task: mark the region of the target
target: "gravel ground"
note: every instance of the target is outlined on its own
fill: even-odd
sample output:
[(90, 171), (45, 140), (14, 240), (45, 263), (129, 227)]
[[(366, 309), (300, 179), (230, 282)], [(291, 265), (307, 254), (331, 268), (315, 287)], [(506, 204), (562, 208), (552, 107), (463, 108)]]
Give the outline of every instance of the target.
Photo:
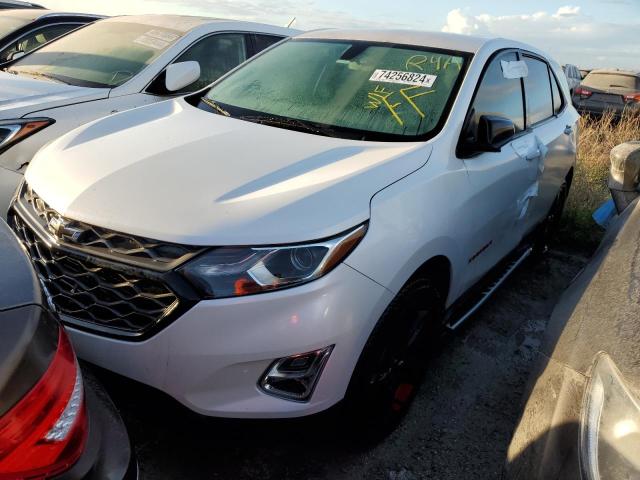
[(365, 450), (341, 441), (340, 430), (322, 415), (300, 420), (268, 421), (211, 419), (194, 414), (158, 392), (105, 372), (98, 372), (123, 416), (135, 445), (143, 479), (333, 479), (363, 479), (408, 480), (426, 478), (449, 479), (485, 479), (499, 478), (508, 443), (520, 411), (521, 397), (532, 362), (531, 350), (540, 343), (549, 316), (560, 294), (587, 261), (582, 257), (552, 250), (543, 260), (525, 263), (490, 301), (459, 331), (445, 338), (437, 352), (433, 352), (422, 388), (400, 427), (382, 443)]

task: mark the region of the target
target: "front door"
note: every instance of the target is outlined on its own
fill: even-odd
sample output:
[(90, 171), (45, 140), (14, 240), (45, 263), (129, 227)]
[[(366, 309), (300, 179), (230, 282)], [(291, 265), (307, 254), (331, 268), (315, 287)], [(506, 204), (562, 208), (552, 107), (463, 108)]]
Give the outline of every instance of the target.
[(464, 281), (466, 287), (471, 286), (514, 249), (521, 242), (524, 231), (524, 219), (526, 215), (530, 196), (536, 194), (532, 190), (535, 185), (538, 170), (532, 158), (535, 140), (531, 132), (526, 132), (522, 83), (521, 78), (515, 78), (508, 72), (510, 63), (519, 61), (518, 52), (508, 51), (495, 56), (486, 68), (472, 105), (463, 138), (477, 138), (479, 120), (481, 116), (499, 116), (512, 121), (516, 129), (515, 137), (497, 152), (484, 152), (464, 158), (471, 188), (474, 192), (467, 206), (472, 215), (471, 235), (465, 247), (468, 264)]

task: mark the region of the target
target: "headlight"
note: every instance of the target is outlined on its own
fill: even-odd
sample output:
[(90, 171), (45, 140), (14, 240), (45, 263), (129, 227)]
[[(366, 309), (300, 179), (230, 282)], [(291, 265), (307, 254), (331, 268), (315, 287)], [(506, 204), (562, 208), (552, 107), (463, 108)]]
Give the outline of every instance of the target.
[(580, 438), (581, 464), (584, 476), (590, 480), (625, 479), (640, 478), (640, 404), (637, 397), (630, 391), (610, 357), (605, 354), (599, 354), (594, 365), (591, 379), (586, 392), (582, 413)]
[(0, 121), (0, 153), (6, 150), (17, 143), (40, 130), (54, 123), (54, 119), (44, 118), (33, 118), (29, 119), (7, 120)]
[(217, 298), (239, 296), (251, 294), (299, 285), (321, 277), (330, 271), (350, 253), (363, 237), (366, 231), (366, 225), (360, 225), (352, 230), (327, 240), (305, 244), (254, 248), (244, 247), (223, 247), (213, 249), (192, 260), (180, 269), (181, 273), (191, 281), (202, 293), (207, 298)]

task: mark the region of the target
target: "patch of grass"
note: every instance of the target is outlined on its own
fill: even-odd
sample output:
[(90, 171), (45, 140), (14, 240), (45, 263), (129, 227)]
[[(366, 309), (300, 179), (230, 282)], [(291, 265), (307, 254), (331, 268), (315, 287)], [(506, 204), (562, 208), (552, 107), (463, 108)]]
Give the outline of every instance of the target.
[(607, 182), (610, 162), (610, 152), (613, 147), (627, 141), (640, 140), (640, 114), (625, 113), (619, 122), (610, 113), (600, 118), (581, 118), (578, 145), (578, 156), (571, 189), (567, 202), (558, 237), (558, 243), (585, 251), (593, 251), (600, 241), (604, 232), (592, 219), (592, 214), (602, 203), (610, 198)]

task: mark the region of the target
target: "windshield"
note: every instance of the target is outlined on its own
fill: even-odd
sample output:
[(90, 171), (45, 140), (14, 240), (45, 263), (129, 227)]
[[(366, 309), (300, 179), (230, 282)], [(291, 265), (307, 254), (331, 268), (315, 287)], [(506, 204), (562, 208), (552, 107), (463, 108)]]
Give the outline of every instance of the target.
[(591, 73), (582, 81), (583, 85), (594, 88), (604, 90), (611, 88), (622, 88), (632, 90), (636, 90), (640, 89), (640, 82), (638, 78), (632, 75), (601, 73)]
[(8, 16), (3, 16), (5, 17), (0, 17), (0, 39), (1, 39), (22, 27), (30, 23), (33, 20), (31, 19), (16, 18)]
[(14, 63), (8, 71), (14, 73), (46, 77), (73, 85), (92, 87), (117, 87), (133, 77), (150, 64), (171, 45), (182, 36), (182, 32), (148, 25), (116, 21), (104, 21), (95, 23), (72, 33), (36, 51)]
[(467, 55), (408, 46), (400, 46), (367, 42), (313, 40), (301, 39), (286, 42), (264, 53), (211, 88), (199, 107), (244, 119), (286, 128), (305, 130), (313, 133), (350, 138), (378, 140), (410, 140), (434, 135), (440, 129), (466, 68)]

